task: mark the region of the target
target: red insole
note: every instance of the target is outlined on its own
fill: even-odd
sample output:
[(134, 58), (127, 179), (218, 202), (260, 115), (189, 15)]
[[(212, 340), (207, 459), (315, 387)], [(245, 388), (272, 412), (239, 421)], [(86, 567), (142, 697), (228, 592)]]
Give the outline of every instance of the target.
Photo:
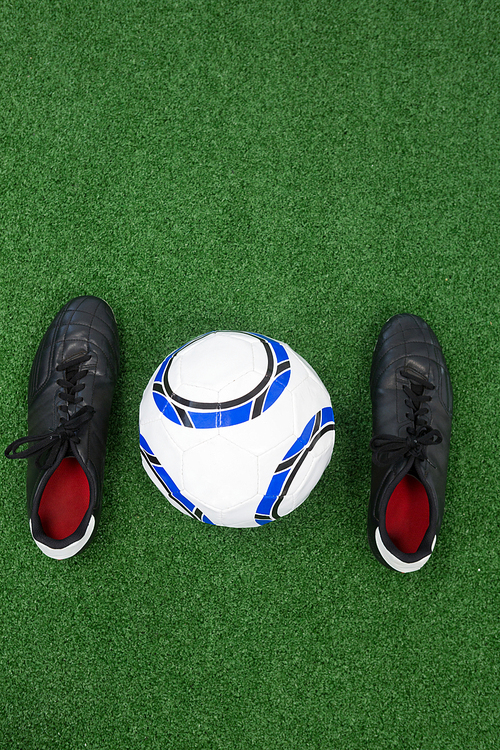
[(386, 527), (389, 537), (399, 550), (405, 553), (415, 553), (420, 545), (429, 525), (429, 502), (425, 488), (416, 477), (407, 475), (396, 487), (389, 500), (386, 512)]
[(60, 540), (69, 536), (76, 531), (89, 507), (90, 493), (89, 483), (83, 470), (75, 457), (66, 457), (50, 478), (43, 492), (38, 512), (45, 534), (51, 538)]

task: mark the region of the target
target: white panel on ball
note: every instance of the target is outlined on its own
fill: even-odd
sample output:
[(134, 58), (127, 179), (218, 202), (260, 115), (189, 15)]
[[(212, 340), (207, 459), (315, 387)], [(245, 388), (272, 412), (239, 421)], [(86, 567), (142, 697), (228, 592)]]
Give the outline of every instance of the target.
[(289, 513), (304, 501), (318, 482), (331, 458), (335, 434), (334, 416), (328, 392), (310, 365), (285, 344), (259, 334), (217, 330), (189, 342), (168, 356), (154, 373), (144, 392), (140, 409), (140, 447), (144, 468), (154, 483), (174, 506), (183, 512), (206, 523), (235, 527), (249, 527), (263, 525)]

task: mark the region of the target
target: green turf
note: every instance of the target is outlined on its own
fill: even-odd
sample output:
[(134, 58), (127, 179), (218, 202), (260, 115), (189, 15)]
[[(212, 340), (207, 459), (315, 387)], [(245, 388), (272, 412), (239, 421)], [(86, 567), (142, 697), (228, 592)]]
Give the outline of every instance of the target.
[[(24, 498), (25, 465), (1, 461), (0, 747), (24, 750), (453, 750), (497, 750), (500, 740), (499, 642), (500, 254), (500, 7), (496, 1), (284, 0), (5, 0), (0, 9), (0, 195), (1, 217), (0, 424), (4, 445), (26, 433), (27, 377), (40, 338), (63, 303), (82, 293), (107, 299), (118, 319), (123, 356), (109, 439), (103, 516), (95, 542), (83, 555), (60, 564), (43, 557), (30, 538)], [(196, 335), (218, 328), (259, 331), (286, 342), (313, 365), (331, 393), (338, 434), (332, 462), (311, 497), (289, 517), (260, 529), (207, 528), (173, 510), (141, 469), (137, 431), (139, 401), (150, 375), (166, 354)], [(405, 576), (387, 570), (372, 557), (365, 537), (369, 493), (371, 416), (368, 383), (372, 347), (386, 318), (407, 311), (426, 318), (442, 342), (454, 384), (455, 408), (445, 519), (435, 553), (421, 572)]]

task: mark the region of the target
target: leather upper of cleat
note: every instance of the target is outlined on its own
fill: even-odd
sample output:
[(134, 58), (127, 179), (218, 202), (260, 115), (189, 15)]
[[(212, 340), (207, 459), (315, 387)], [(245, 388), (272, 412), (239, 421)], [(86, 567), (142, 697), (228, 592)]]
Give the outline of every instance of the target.
[(432, 395), (433, 405), (429, 423), (438, 429), (448, 429), (452, 411), (452, 393), (450, 381), (439, 342), (433, 332), (425, 322), (416, 316), (398, 315), (391, 319), (383, 328), (373, 356), (371, 375), (371, 388), (373, 404), (374, 434), (387, 432), (394, 428), (395, 418), (398, 426), (398, 434), (403, 435), (410, 420), (405, 416), (408, 410), (405, 403), (406, 395), (402, 387), (408, 381), (401, 375), (401, 371), (407, 371), (424, 378), (434, 385), (435, 389)]
[[(371, 493), (368, 526), (370, 544), (388, 566), (412, 571), (418, 568), (418, 561), (430, 556), (442, 521), (450, 440), (452, 411), (452, 394), (451, 383), (439, 342), (430, 327), (420, 317), (407, 315), (397, 315), (390, 319), (383, 327), (373, 354), (371, 376), (371, 391), (373, 415), (373, 436), (370, 446), (373, 452)], [(428, 527), (417, 550), (406, 553), (397, 548), (388, 534), (385, 525), (385, 514), (391, 494), (402, 480), (410, 474), (421, 484), (427, 496), (429, 519)], [(399, 559), (398, 567), (393, 564), (394, 559)]]
[[(94, 485), (91, 490), (96, 503), (100, 505), (106, 443), (111, 405), (111, 398), (118, 371), (119, 358), (118, 339), (115, 320), (111, 310), (105, 302), (95, 297), (79, 297), (64, 306), (47, 331), (40, 345), (31, 370), (28, 395), (28, 424), (30, 436), (40, 434), (47, 430), (47, 425), (54, 431), (60, 427), (62, 410), (67, 406), (67, 418), (74, 418), (84, 407), (91, 407), (94, 411), (90, 420), (78, 433), (78, 442), (72, 443), (71, 452), (87, 470)], [(80, 403), (68, 403), (60, 396), (62, 389), (58, 382), (65, 371), (61, 369), (62, 362), (70, 368), (73, 361), (78, 361), (84, 354), (89, 358), (80, 365), (87, 373), (77, 381), (84, 387), (79, 393)], [(28, 473), (28, 504), (33, 502), (43, 475), (34, 462), (30, 461)]]
[[(40, 343), (31, 368), (28, 392), (28, 420), (29, 436), (13, 442), (6, 452), (9, 458), (28, 458), (27, 485), (27, 500), (33, 536), (39, 547), (48, 555), (60, 559), (75, 554), (88, 539), (90, 525), (94, 531), (100, 515), (107, 434), (113, 393), (119, 366), (119, 348), (116, 321), (107, 303), (97, 297), (83, 296), (69, 301), (53, 320)], [(57, 496), (47, 501), (49, 486), (51, 494), (56, 492), (62, 471), (71, 481), (75, 496), (79, 495), (77, 513), (69, 507), (68, 518), (57, 518)], [(66, 546), (71, 554), (61, 552)], [(29, 445), (22, 451), (18, 450), (24, 445)]]
[(426, 460), (421, 462), (420, 470), (425, 480), (430, 479), (438, 497), (444, 498), (448, 461), (452, 411), (452, 389), (441, 348), (434, 333), (423, 320), (415, 316), (394, 316), (382, 330), (381, 339), (374, 353), (371, 376), (371, 388), (373, 411), (373, 436), (391, 434), (406, 440), (415, 420), (407, 403), (408, 398), (404, 388), (410, 383), (403, 373), (413, 374), (424, 379), (435, 387), (425, 392), (430, 396), (429, 408), (424, 420), (429, 429), (440, 435), (441, 440), (427, 445), (424, 452)]

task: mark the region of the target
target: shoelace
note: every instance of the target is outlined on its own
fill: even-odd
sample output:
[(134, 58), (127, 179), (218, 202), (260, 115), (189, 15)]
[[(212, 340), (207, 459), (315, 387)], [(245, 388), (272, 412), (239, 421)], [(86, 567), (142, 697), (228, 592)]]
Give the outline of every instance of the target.
[(419, 460), (428, 460), (425, 453), (425, 449), (428, 445), (442, 443), (442, 434), (436, 429), (431, 429), (427, 423), (426, 416), (430, 410), (425, 404), (431, 401), (432, 396), (423, 394), (425, 390), (432, 390), (436, 387), (422, 376), (402, 370), (400, 372), (401, 376), (409, 381), (410, 385), (404, 385), (403, 389), (408, 397), (404, 402), (410, 411), (405, 416), (413, 421), (413, 425), (408, 427), (406, 437), (401, 437), (385, 434), (374, 436), (370, 442), (370, 447), (373, 452), (374, 463), (381, 467), (390, 465), (400, 458), (413, 456)]
[[(19, 439), (10, 444), (5, 451), (5, 456), (10, 459), (24, 459), (39, 453), (36, 463), (37, 467), (43, 470), (47, 469), (55, 463), (60, 456), (64, 456), (68, 448), (81, 442), (78, 435), (83, 425), (92, 419), (95, 409), (91, 406), (82, 407), (71, 418), (66, 418), (69, 410), (69, 404), (77, 404), (83, 402), (83, 397), (76, 395), (85, 388), (85, 384), (77, 382), (88, 374), (88, 370), (81, 370), (80, 366), (91, 358), (91, 354), (83, 355), (63, 362), (56, 367), (57, 372), (65, 372), (65, 377), (56, 381), (62, 389), (58, 395), (65, 403), (58, 408), (62, 413), (59, 426), (55, 430), (36, 436), (27, 436)], [(21, 446), (32, 444), (22, 452), (18, 450)], [(47, 452), (45, 462), (41, 461), (45, 452)]]

